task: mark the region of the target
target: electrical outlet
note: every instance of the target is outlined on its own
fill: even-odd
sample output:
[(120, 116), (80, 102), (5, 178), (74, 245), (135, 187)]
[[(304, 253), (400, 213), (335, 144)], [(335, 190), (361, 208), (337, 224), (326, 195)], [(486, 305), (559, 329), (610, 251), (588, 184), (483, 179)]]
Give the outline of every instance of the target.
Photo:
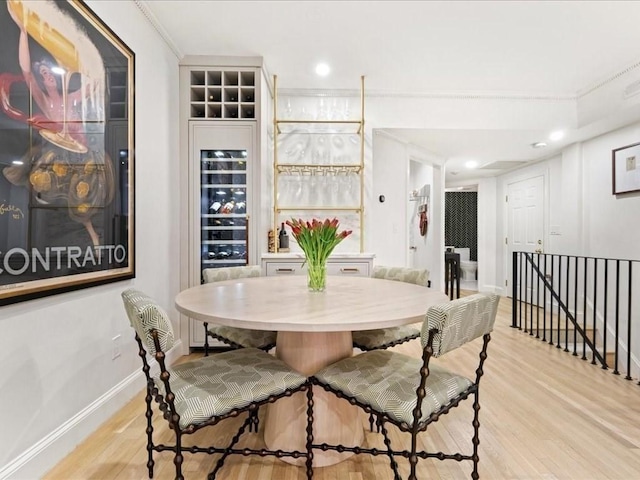
[(120, 342), (121, 336), (122, 335), (118, 334), (112, 338), (112, 360), (114, 360), (120, 356), (121, 355), (120, 348)]

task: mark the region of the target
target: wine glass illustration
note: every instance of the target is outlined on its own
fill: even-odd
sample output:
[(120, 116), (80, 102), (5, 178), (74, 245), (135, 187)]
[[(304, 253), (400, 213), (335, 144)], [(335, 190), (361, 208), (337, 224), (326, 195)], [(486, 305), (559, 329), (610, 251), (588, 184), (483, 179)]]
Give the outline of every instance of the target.
[[(19, 63), (33, 99), (44, 116), (33, 115), (29, 120), (39, 131), (42, 137), (56, 146), (75, 153), (86, 153), (88, 149), (85, 143), (83, 125), (88, 120), (104, 120), (104, 93), (105, 75), (102, 60), (94, 45), (90, 42), (78, 41), (74, 42), (68, 37), (81, 35), (79, 30), (67, 16), (61, 14), (53, 2), (29, 2), (25, 0), (7, 0), (7, 7), (12, 18), (20, 29), (19, 48)], [(28, 38), (31, 38), (46, 50), (56, 63), (43, 59), (32, 63)], [(74, 73), (79, 75), (81, 86), (71, 93), (69, 89)], [(57, 18), (60, 22), (54, 26), (40, 16), (51, 13), (46, 18)]]
[[(14, 185), (26, 185), (31, 190), (36, 203), (54, 205), (66, 204), (70, 218), (84, 226), (94, 246), (100, 246), (100, 239), (91, 218), (114, 198), (113, 165), (102, 143), (90, 134), (105, 126), (105, 68), (101, 55), (84, 30), (53, 1), (7, 0), (6, 4), (9, 14), (19, 30), (18, 47), (18, 61), (22, 76), (9, 73), (0, 73), (0, 108), (9, 118), (31, 125), (45, 141), (30, 146), (22, 166), (8, 166), (3, 169), (4, 176)], [(15, 83), (26, 83), (31, 99), (28, 115), (11, 105), (11, 86)], [(45, 55), (34, 62), (30, 49), (29, 38), (45, 50)], [(71, 86), (78, 79), (79, 87)]]

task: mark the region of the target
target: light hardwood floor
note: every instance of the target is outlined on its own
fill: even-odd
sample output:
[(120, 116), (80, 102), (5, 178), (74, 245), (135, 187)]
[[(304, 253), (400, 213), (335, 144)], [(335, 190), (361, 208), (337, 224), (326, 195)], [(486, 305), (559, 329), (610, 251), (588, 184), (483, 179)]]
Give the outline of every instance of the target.
[[(480, 478), (493, 480), (510, 479), (640, 480), (640, 386), (634, 381), (625, 380), (510, 327), (511, 301), (503, 297), (489, 348), (481, 390), (479, 465)], [(116, 480), (148, 478), (146, 466), (144, 401), (142, 392), (43, 477), (48, 480)], [(467, 401), (427, 429), (420, 439), (429, 450), (469, 452), (471, 447), (471, 401)], [(230, 457), (218, 478), (222, 480), (301, 480), (306, 478), (303, 469), (273, 459)], [(318, 480), (360, 480), (393, 478), (386, 457), (362, 456), (350, 458), (334, 466), (316, 469), (313, 476)], [(470, 462), (420, 460), (418, 475), (419, 479), (470, 479)], [(470, 376), (477, 362), (477, 348), (467, 345), (435, 361), (454, 369), (467, 371)], [(183, 469), (186, 479), (203, 479), (212, 468), (217, 456), (187, 454)], [(198, 433), (193, 438), (200, 443), (225, 439), (235, 434), (236, 419)], [(172, 479), (174, 472), (171, 453), (156, 454), (155, 479)], [(163, 419), (156, 415), (154, 423), (158, 441), (170, 442), (172, 437)], [(396, 350), (414, 356), (421, 355), (419, 340), (399, 346)], [(384, 448), (381, 435), (367, 432), (366, 443)], [(260, 434), (251, 433), (244, 444), (262, 446)], [(392, 429), (392, 442), (407, 442), (407, 436)], [(401, 475), (407, 476), (407, 461), (400, 458)]]

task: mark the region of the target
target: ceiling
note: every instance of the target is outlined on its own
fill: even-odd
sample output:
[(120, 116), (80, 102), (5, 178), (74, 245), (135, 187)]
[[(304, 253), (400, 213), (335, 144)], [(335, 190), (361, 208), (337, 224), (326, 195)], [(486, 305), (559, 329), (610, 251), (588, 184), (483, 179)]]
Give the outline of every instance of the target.
[[(359, 75), (365, 75), (367, 93), (398, 95), (452, 94), (527, 95), (545, 98), (575, 98), (604, 80), (637, 64), (640, 59), (640, 1), (249, 1), (161, 1), (139, 0), (178, 55), (261, 56), (269, 72), (278, 74), (279, 89), (359, 89)], [(453, 130), (395, 129), (388, 132), (396, 138), (446, 158), (447, 183), (495, 174), (520, 163), (549, 157), (568, 144), (584, 138), (585, 132), (568, 132), (564, 139), (541, 149), (530, 148), (533, 142), (547, 139), (549, 131), (513, 130)], [(328, 77), (320, 78), (312, 70), (320, 60), (330, 64), (332, 71)], [(480, 168), (472, 172), (463, 167), (469, 158), (477, 159)], [(500, 168), (482, 168), (497, 161)]]

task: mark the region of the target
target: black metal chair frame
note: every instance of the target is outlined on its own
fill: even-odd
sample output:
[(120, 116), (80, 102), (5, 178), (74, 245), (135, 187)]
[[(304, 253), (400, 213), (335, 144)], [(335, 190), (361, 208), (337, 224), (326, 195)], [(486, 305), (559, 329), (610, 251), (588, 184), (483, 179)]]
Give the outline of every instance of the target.
[[(294, 389), (289, 389), (278, 395), (273, 395), (262, 401), (252, 403), (243, 408), (234, 409), (224, 415), (212, 417), (207, 421), (198, 425), (191, 425), (183, 430), (179, 425), (180, 417), (175, 408), (174, 397), (170, 383), (170, 372), (166, 369), (165, 354), (161, 348), (156, 329), (150, 331), (156, 350), (155, 358), (160, 368), (160, 378), (164, 384), (165, 395), (161, 394), (150, 375), (150, 366), (146, 358), (147, 353), (138, 335), (135, 335), (143, 365), (142, 369), (147, 379), (145, 399), (147, 424), (146, 430), (148, 458), (147, 465), (149, 478), (153, 478), (154, 465), (153, 452), (174, 451), (174, 462), (176, 470), (175, 480), (184, 480), (182, 473), (183, 453), (195, 453), (222, 454), (215, 467), (208, 475), (208, 480), (214, 480), (229, 455), (241, 455), (246, 456), (257, 455), (263, 457), (268, 456), (302, 458), (307, 458), (305, 463), (307, 479), (312, 479), (313, 475), (312, 463), (313, 453), (311, 447), (313, 440), (313, 398), (311, 385), (309, 381)], [(307, 403), (306, 452), (262, 449), (234, 448), (249, 426), (249, 432), (257, 417), (258, 408), (262, 405), (274, 402), (281, 398), (290, 396), (299, 391), (306, 391)], [(226, 419), (236, 417), (247, 411), (248, 416), (226, 447), (211, 446), (205, 447), (195, 445), (183, 446), (183, 437), (206, 427), (215, 425)], [(153, 415), (152, 402), (153, 398), (158, 403), (158, 407), (167, 421), (170, 429), (175, 432), (175, 445), (154, 444), (152, 419)]]
[[(208, 322), (203, 322), (205, 332), (204, 351), (204, 355), (208, 357), (210, 350), (209, 337), (213, 338), (229, 345), (229, 349), (238, 349), (245, 348), (245, 346), (239, 344), (225, 337), (219, 336), (214, 333), (209, 331), (208, 326)], [(274, 343), (270, 343), (263, 346), (257, 348), (266, 352), (267, 352), (277, 345)]]
[(363, 351), (370, 351), (377, 350), (386, 349), (402, 344), (406, 342), (420, 337), (420, 333), (418, 331), (417, 333), (403, 337), (404, 338), (394, 340), (394, 341), (371, 348), (363, 345), (360, 345), (354, 341), (353, 346)]
[[(425, 387), (429, 372), (429, 362), (433, 352), (433, 340), (437, 330), (433, 329), (429, 331), (427, 344), (423, 351), (422, 361), (423, 365), (420, 370), (421, 380), (420, 384), (416, 390), (417, 400), (416, 406), (413, 411), (413, 420), (412, 425), (394, 420), (385, 413), (375, 410), (368, 405), (360, 402), (355, 398), (347, 396), (342, 392), (320, 382), (314, 376), (310, 379), (313, 384), (319, 386), (354, 405), (358, 406), (366, 412), (376, 417), (376, 422), (384, 438), (386, 450), (350, 446), (322, 444), (312, 444), (312, 448), (324, 451), (332, 450), (340, 452), (351, 452), (355, 454), (385, 455), (389, 457), (391, 469), (394, 473), (394, 480), (402, 480), (395, 457), (400, 456), (408, 459), (410, 464), (410, 471), (409, 480), (418, 480), (416, 472), (418, 459), (435, 458), (439, 460), (454, 460), (458, 461), (469, 460), (473, 462), (473, 467), (471, 478), (475, 480), (479, 478), (478, 468), (479, 458), (478, 454), (479, 436), (479, 420), (478, 415), (480, 408), (478, 395), (480, 380), (483, 375), (483, 366), (487, 356), (487, 347), (491, 337), (489, 333), (483, 335), (483, 345), (480, 353), (475, 382), (439, 410), (433, 413), (423, 421), (419, 421), (422, 415), (422, 404), (426, 394)], [(474, 430), (472, 441), (474, 453), (470, 454), (417, 451), (417, 437), (419, 433), (426, 431), (428, 426), (457, 406), (471, 395), (474, 396), (473, 406), (474, 414), (472, 423)], [(392, 448), (391, 443), (385, 423), (393, 424), (401, 431), (411, 435), (411, 449), (396, 450)]]

